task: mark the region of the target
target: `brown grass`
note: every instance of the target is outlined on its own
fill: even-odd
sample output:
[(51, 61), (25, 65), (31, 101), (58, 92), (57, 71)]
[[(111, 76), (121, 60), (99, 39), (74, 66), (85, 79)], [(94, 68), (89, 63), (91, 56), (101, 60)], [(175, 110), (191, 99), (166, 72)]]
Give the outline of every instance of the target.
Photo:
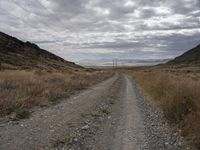
[(19, 111), (19, 109), (27, 109), (31, 108), (35, 106), (47, 106), (54, 103), (63, 98), (65, 98), (72, 94), (76, 91), (80, 90), (106, 79), (111, 76), (111, 73), (109, 72), (98, 71), (88, 72), (87, 71), (70, 74), (64, 73), (57, 73), (37, 72), (15, 71), (5, 71), (0, 73), (0, 116), (5, 116), (3, 115), (9, 114), (14, 111)]
[(169, 72), (167, 73), (162, 71), (154, 70), (155, 71), (149, 70), (144, 71), (128, 71), (128, 74), (134, 78), (139, 84), (144, 91), (156, 105), (157, 104), (162, 111), (164, 115), (168, 120), (171, 124), (179, 128), (182, 134), (190, 144), (199, 149), (200, 149), (200, 92), (200, 80), (195, 80), (187, 76), (181, 75), (175, 75)]

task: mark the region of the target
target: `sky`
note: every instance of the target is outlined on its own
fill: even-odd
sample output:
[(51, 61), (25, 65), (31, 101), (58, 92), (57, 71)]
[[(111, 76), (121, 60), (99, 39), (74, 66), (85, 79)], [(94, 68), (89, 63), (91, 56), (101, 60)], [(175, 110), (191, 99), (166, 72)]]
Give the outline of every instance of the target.
[(119, 58), (120, 59), (161, 59), (172, 58), (200, 44), (200, 0), (0, 0), (0, 31), (16, 37), (24, 41), (29, 41), (35, 43), (41, 47), (66, 59), (71, 61), (80, 62), (83, 60), (98, 60)]

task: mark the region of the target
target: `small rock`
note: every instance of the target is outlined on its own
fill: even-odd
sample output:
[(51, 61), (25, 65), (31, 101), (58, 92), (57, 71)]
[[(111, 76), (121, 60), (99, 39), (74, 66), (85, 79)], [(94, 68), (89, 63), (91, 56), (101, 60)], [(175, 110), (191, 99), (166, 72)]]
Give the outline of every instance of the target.
[(172, 135), (177, 136), (179, 134), (176, 132)]
[(181, 148), (182, 144), (179, 140), (178, 144)]
[(80, 129), (85, 130), (89, 129), (89, 125), (86, 125), (84, 126)]
[(165, 145), (169, 145), (169, 143), (167, 142), (165, 142)]
[(114, 121), (110, 124), (115, 125), (116, 123)]
[(51, 125), (50, 124), (49, 129), (53, 129), (53, 126)]
[(16, 120), (16, 113), (15, 112), (11, 113), (11, 114), (9, 118), (12, 120)]

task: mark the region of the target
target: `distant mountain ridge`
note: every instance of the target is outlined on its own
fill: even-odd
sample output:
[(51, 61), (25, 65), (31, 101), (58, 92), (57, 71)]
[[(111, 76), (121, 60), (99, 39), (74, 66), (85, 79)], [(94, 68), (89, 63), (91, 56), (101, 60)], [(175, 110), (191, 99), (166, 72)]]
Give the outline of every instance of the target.
[(0, 32), (0, 56), (1, 70), (9, 69), (18, 70), (33, 70), (31, 69), (40, 70), (57, 71), (68, 70), (76, 68), (83, 68), (80, 66), (75, 64), (75, 63), (67, 61), (47, 51), (40, 48), (35, 44), (28, 42), (24, 42), (14, 37), (8, 35), (4, 33)]
[(200, 65), (200, 45), (199, 45), (194, 48), (186, 52), (180, 56), (179, 56), (172, 60), (167, 63), (167, 64), (172, 65), (183, 65), (181, 64), (186, 65)]
[[(125, 59), (119, 58), (121, 59), (114, 59), (117, 60), (118, 66), (149, 66), (159, 64), (163, 64), (167, 62), (172, 59)], [(84, 59), (85, 60), (80, 60), (78, 63), (84, 66), (112, 66), (113, 64), (113, 59)]]

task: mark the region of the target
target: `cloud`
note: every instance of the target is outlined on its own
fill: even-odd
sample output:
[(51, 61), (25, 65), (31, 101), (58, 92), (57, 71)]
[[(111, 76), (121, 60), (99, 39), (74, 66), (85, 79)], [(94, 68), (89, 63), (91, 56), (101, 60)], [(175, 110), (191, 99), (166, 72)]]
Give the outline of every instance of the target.
[(85, 0), (22, 0), (0, 0), (0, 29), (1, 31), (17, 37), (25, 41), (28, 40), (35, 43), (44, 48), (69, 60), (76, 61), (89, 58), (102, 58), (107, 57), (112, 58), (116, 57), (125, 58), (164, 58), (173, 57), (182, 53), (200, 43), (200, 0), (153, 0), (149, 1), (143, 0)]

